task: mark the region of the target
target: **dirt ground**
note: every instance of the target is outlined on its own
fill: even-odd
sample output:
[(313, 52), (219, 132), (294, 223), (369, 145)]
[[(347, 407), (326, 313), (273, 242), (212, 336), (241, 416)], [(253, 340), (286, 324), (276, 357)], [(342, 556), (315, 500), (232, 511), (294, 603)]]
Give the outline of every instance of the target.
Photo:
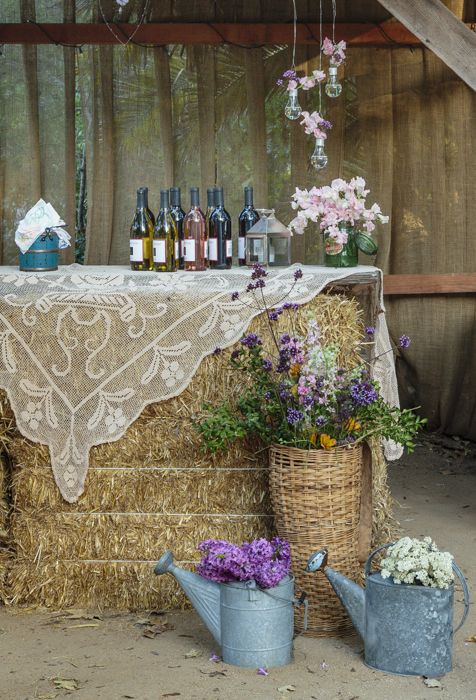
[[(454, 671), (440, 680), (441, 687), (429, 688), (422, 677), (399, 677), (371, 670), (362, 663), (362, 644), (358, 637), (343, 640), (335, 638), (317, 639), (299, 637), (295, 643), (295, 659), (293, 665), (269, 670), (269, 675), (260, 677), (254, 669), (243, 669), (209, 661), (211, 654), (219, 652), (206, 628), (194, 612), (114, 614), (91, 611), (70, 611), (66, 613), (37, 612), (0, 609), (0, 700), (46, 700), (71, 696), (72, 700), (155, 700), (178, 697), (182, 700), (350, 700), (424, 700), (438, 697), (447, 700), (476, 698), (476, 643), (464, 640), (476, 635), (476, 611), (472, 605), (467, 623), (454, 639)], [(407, 534), (415, 536), (431, 535), (442, 548), (450, 550), (462, 568), (473, 592), (476, 584), (476, 446), (450, 438), (422, 439), (414, 454), (390, 465), (390, 482), (396, 502), (395, 514)], [(458, 591), (456, 615), (461, 609), (461, 595)]]

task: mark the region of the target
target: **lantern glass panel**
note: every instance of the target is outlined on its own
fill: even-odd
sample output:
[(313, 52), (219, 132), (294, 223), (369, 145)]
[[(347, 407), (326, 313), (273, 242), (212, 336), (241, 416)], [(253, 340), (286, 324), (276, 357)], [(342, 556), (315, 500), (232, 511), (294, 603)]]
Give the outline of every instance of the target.
[(263, 265), (267, 265), (268, 257), (268, 243), (266, 234), (250, 234), (248, 231), (246, 238), (246, 264), (250, 266), (256, 263), (259, 263)]
[(269, 266), (289, 266), (291, 263), (291, 245), (290, 247), (291, 238), (289, 234), (269, 234)]

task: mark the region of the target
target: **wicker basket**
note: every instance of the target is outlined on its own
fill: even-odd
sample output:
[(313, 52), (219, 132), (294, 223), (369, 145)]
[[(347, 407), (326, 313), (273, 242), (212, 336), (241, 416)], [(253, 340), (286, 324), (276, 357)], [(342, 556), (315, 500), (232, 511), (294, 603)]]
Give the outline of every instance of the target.
[[(355, 446), (341, 447), (330, 450), (306, 450), (276, 445), (270, 448), (270, 491), (278, 534), (290, 541), (297, 591), (304, 590), (309, 596), (309, 611), (308, 634), (312, 636), (329, 636), (349, 634), (355, 630), (339, 600), (322, 572), (304, 573), (309, 554), (325, 545), (329, 552), (329, 565), (355, 581), (361, 581), (361, 567), (358, 558), (359, 532), (363, 454), (362, 445)], [(296, 618), (297, 629), (302, 630), (302, 615)]]

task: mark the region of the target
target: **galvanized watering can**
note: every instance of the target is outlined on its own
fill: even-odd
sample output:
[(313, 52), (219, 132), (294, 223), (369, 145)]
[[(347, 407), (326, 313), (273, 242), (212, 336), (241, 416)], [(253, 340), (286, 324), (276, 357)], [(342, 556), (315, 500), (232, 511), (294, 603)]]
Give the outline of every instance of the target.
[(153, 570), (157, 574), (172, 573), (221, 648), (223, 661), (230, 664), (250, 668), (281, 666), (291, 662), (293, 642), (294, 612), (293, 605), (299, 602), (294, 599), (294, 577), (287, 576), (275, 587), (263, 590), (259, 588), (254, 580), (229, 583), (216, 583), (206, 579), (199, 575), (176, 566), (171, 551), (166, 551)]
[(383, 579), (380, 573), (370, 573), (372, 559), (380, 551), (393, 543), (389, 543), (373, 551), (368, 558), (365, 567), (366, 585), (364, 589), (338, 572), (327, 566), (327, 550), (323, 549), (311, 555), (305, 570), (310, 572), (322, 569), (349, 615), (365, 646), (364, 661), (369, 667), (399, 675), (422, 675), (432, 677), (441, 676), (452, 670), (452, 649), (453, 635), (463, 624), (467, 617), (469, 606), (469, 591), (464, 577), (458, 566), (453, 561), (453, 570), (460, 579), (464, 593), (464, 613), (458, 626), (453, 631), (453, 608), (454, 586), (444, 589), (416, 585), (396, 584), (390, 579)]

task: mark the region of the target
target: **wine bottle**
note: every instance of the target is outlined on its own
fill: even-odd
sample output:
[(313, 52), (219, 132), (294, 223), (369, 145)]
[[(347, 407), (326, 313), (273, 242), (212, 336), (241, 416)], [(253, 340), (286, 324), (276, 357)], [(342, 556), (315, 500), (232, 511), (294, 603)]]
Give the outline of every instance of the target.
[(184, 264), (184, 269), (191, 271), (206, 270), (206, 261), (205, 250), (207, 239), (206, 222), (205, 217), (200, 207), (199, 200), (199, 187), (194, 187), (190, 189), (190, 196), (191, 206), (190, 210), (186, 215), (183, 222), (184, 238), (183, 242)]
[(176, 256), (179, 261), (178, 265), (179, 269), (184, 269), (183, 244), (183, 240), (184, 236), (183, 231), (183, 222), (185, 215), (185, 213), (181, 206), (181, 191), (180, 187), (172, 187), (170, 190), (170, 197), (171, 213), (176, 225), (177, 233), (177, 238), (178, 248)]
[(253, 205), (253, 187), (244, 187), (244, 207), (239, 216), (238, 259), (240, 267), (241, 266), (246, 264), (245, 244), (247, 231), (259, 220), (259, 216)]
[(161, 272), (172, 272), (177, 270), (178, 266), (178, 241), (176, 225), (171, 213), (169, 198), (169, 190), (163, 188), (160, 192), (160, 209), (157, 216), (153, 237), (153, 270)]
[(130, 264), (132, 270), (138, 270), (142, 271), (151, 269), (152, 260), (151, 259), (152, 239), (154, 230), (154, 226), (147, 211), (147, 200), (144, 192), (144, 188), (137, 189), (136, 212), (130, 230)]
[(215, 207), (215, 187), (207, 188), (207, 201), (206, 220), (208, 226), (211, 215)]
[(210, 222), (211, 216), (215, 208), (215, 195), (216, 187), (212, 187), (207, 189), (207, 199), (206, 222), (207, 239), (206, 248), (206, 262), (207, 266), (209, 265), (208, 252), (208, 243), (210, 235)]
[(215, 208), (210, 218), (210, 225), (208, 245), (209, 267), (215, 269), (230, 269), (232, 264), (232, 248), (231, 217), (224, 208), (223, 191), (223, 187), (215, 188)]
[(145, 207), (154, 226), (155, 224), (155, 217), (152, 211), (150, 210), (148, 202), (148, 187), (141, 187), (140, 189), (144, 191), (145, 201)]

